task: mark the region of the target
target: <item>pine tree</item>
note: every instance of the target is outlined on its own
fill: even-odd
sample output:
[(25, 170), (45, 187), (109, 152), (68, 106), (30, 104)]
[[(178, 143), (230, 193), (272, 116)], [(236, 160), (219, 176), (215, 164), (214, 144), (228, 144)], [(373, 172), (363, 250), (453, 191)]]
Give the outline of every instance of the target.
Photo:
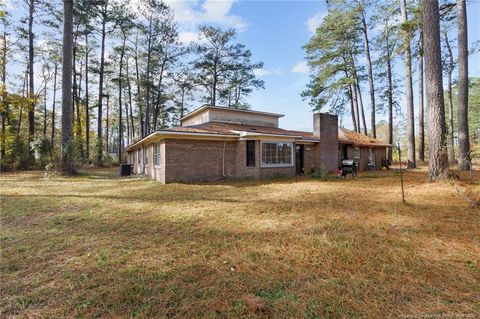
[(429, 49), (424, 52), (425, 62), (426, 92), (427, 104), (427, 119), (429, 139), (429, 178), (431, 181), (447, 177), (448, 173), (448, 162), (446, 145), (445, 140), (445, 119), (443, 90), (442, 71), (441, 54), (440, 35), (439, 8), (437, 0), (422, 1), (422, 12), (424, 29), (424, 46)]
[(407, 157), (407, 168), (416, 168), (415, 147), (415, 139), (414, 116), (413, 88), (412, 75), (412, 71), (411, 44), (410, 46), (412, 27), (411, 21), (408, 20), (406, 0), (400, 0), (402, 22), (403, 42), (403, 49), (405, 57), (405, 86), (406, 92), (407, 114), (407, 138), (408, 142)]
[(357, 70), (355, 62), (355, 58), (360, 52), (357, 44), (360, 40), (355, 18), (357, 13), (352, 10), (346, 11), (331, 7), (328, 14), (317, 29), (315, 34), (304, 47), (306, 54), (307, 61), (311, 69), (310, 80), (306, 90), (302, 94), (302, 98), (309, 98), (309, 103), (313, 109), (318, 111), (329, 105), (331, 111), (339, 115), (347, 113), (345, 106), (350, 101), (350, 112), (355, 131), (360, 131), (360, 115), (358, 101), (358, 78), (356, 74)]
[[(401, 93), (399, 89), (399, 80), (394, 68), (395, 60), (399, 48), (400, 38), (399, 29), (395, 19), (399, 16), (399, 11), (396, 5), (396, 0), (392, 0), (379, 5), (373, 20), (381, 29), (374, 41), (374, 46), (379, 55), (375, 63), (376, 73), (376, 77), (378, 81), (377, 92), (378, 101), (377, 106), (380, 109), (386, 110), (388, 114), (388, 143), (393, 145), (394, 141), (394, 112), (399, 111), (400, 106), (398, 101), (398, 97)], [(392, 148), (389, 147), (387, 157), (391, 162), (393, 159)]]
[(64, 16), (63, 39), (63, 50), (62, 73), (62, 132), (61, 155), (61, 171), (67, 175), (71, 175), (75, 173), (74, 161), (73, 160), (73, 139), (72, 116), (72, 82), (73, 38), (73, 0), (64, 0)]
[(470, 140), (469, 139), (468, 110), (468, 55), (467, 14), (465, 0), (457, 0), (457, 14), (458, 36), (458, 107), (457, 115), (458, 119), (458, 130), (459, 156), (458, 165), (460, 170), (466, 170), (471, 168)]
[[(253, 70), (263, 68), (263, 63), (250, 63), (251, 52), (247, 50), (243, 44), (232, 43), (237, 32), (233, 29), (224, 30), (220, 28), (211, 26), (202, 26), (199, 28), (201, 37), (207, 41), (199, 44), (194, 48), (199, 57), (194, 61), (194, 66), (197, 72), (197, 83), (204, 87), (208, 93), (206, 99), (209, 104), (214, 105), (223, 100), (229, 107), (240, 107), (239, 103), (242, 95), (248, 94), (251, 88), (259, 88), (263, 87), (263, 81), (256, 80)], [(236, 88), (237, 99), (233, 98), (233, 102), (238, 101), (238, 103), (229, 103), (229, 97)]]

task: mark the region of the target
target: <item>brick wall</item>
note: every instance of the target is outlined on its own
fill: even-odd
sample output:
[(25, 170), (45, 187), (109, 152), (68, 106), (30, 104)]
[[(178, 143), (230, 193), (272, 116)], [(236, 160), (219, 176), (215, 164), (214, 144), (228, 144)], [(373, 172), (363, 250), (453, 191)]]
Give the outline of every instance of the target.
[(314, 150), (313, 155), (319, 159), (319, 162), (315, 163), (318, 168), (323, 165), (331, 172), (336, 171), (338, 164), (338, 117), (334, 115), (322, 113), (316, 113), (314, 116), (314, 136), (320, 139), (320, 142)]
[[(359, 147), (360, 149), (360, 159), (355, 159), (354, 156), (354, 146), (349, 145), (347, 148), (347, 155), (349, 159), (354, 159), (358, 161), (359, 163), (359, 169), (361, 170), (365, 170), (368, 168), (369, 156), (369, 151), (370, 147)], [(373, 153), (374, 151), (376, 169), (380, 169), (381, 167), (382, 162), (382, 158), (386, 158), (386, 147), (376, 147), (378, 148), (373, 148)]]
[(293, 177), (296, 175), (295, 170), (295, 166), (291, 166), (293, 167), (264, 167), (260, 168), (260, 172), (259, 177), (262, 178), (266, 179), (273, 178), (278, 178)]
[(377, 169), (381, 169), (382, 163), (382, 159), (386, 159), (387, 157), (387, 153), (386, 155), (387, 148), (385, 147), (378, 147), (380, 148), (375, 148), (375, 153), (376, 153), (375, 157), (376, 161), (376, 165)]
[(305, 146), (304, 144), (304, 171), (307, 175), (308, 174), (310, 170), (319, 166), (316, 166), (316, 161), (314, 157), (315, 149), (315, 145), (306, 144)]
[(255, 166), (249, 167), (246, 166), (246, 140), (240, 140), (237, 142), (236, 161), (237, 172), (236, 177), (239, 178), (256, 179), (260, 178), (260, 168), (261, 158), (260, 141), (258, 140), (255, 141)]
[(165, 182), (174, 182), (211, 181), (223, 178), (223, 151), (225, 142), (225, 164), (224, 168), (225, 178), (235, 178), (237, 174), (236, 170), (237, 150), (236, 142), (188, 140), (175, 140), (165, 140)]

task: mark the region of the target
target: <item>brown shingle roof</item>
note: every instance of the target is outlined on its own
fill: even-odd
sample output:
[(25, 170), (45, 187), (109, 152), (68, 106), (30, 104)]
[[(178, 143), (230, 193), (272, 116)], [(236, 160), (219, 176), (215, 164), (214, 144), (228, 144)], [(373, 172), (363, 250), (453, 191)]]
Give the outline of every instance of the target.
[[(259, 133), (264, 134), (271, 134), (293, 136), (299, 136), (304, 139), (313, 140), (319, 140), (313, 134), (312, 132), (299, 131), (293, 130), (287, 130), (275, 127), (260, 126), (218, 122), (209, 122), (192, 126), (171, 128), (166, 130), (185, 132), (211, 133), (226, 134), (234, 134), (233, 131), (242, 131)], [(338, 137), (339, 143), (344, 144), (349, 144), (361, 146), (390, 146), (390, 144), (384, 142), (359, 133), (342, 128), (339, 128)]]
[(384, 142), (362, 134), (342, 128), (339, 128), (339, 135), (338, 139), (340, 144), (350, 144), (360, 146), (370, 146), (374, 147), (385, 146), (392, 146), (389, 144)]
[(311, 132), (297, 131), (291, 130), (287, 130), (275, 127), (260, 126), (254, 125), (248, 125), (231, 123), (215, 122), (208, 122), (202, 124), (190, 126), (169, 128), (168, 131), (189, 132), (207, 133), (230, 134), (235, 134), (234, 131), (242, 131), (258, 133), (265, 134), (286, 135), (291, 136), (299, 136), (306, 139), (316, 139)]
[[(305, 140), (309, 140), (318, 141), (318, 138), (314, 136), (312, 132), (289, 130), (273, 127), (219, 122), (209, 122), (191, 126), (175, 127), (159, 130), (156, 132), (177, 132), (207, 134), (217, 134), (237, 136), (239, 131), (244, 132), (264, 134), (270, 134), (287, 136), (298, 137)], [(377, 139), (374, 139), (356, 132), (350, 131), (343, 128), (339, 128), (338, 133), (338, 143), (343, 144), (377, 147), (382, 146), (391, 146)], [(140, 142), (139, 141), (129, 146), (129, 148)]]

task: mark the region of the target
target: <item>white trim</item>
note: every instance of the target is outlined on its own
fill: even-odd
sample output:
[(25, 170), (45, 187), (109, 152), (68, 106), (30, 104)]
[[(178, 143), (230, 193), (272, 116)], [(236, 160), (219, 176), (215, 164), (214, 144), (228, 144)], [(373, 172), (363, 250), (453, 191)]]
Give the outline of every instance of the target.
[[(161, 164), (161, 145), (160, 141), (153, 143), (153, 163), (155, 168), (160, 168)], [(157, 160), (158, 162), (160, 164), (157, 164)], [(157, 149), (158, 147), (158, 151)]]
[(266, 133), (247, 131), (240, 131), (232, 130), (231, 132), (236, 133), (234, 134), (239, 134), (241, 138), (249, 138), (253, 136), (264, 137), (272, 137), (285, 138), (296, 139), (300, 139), (303, 137), (301, 136), (283, 134), (267, 133)]
[[(260, 147), (260, 167), (263, 168), (275, 168), (288, 167), (292, 167), (295, 165), (294, 160), (294, 143), (289, 141), (285, 141), (265, 140), (266, 141), (261, 140)], [(263, 144), (287, 144), (291, 146), (291, 162), (290, 164), (286, 163), (278, 164), (267, 164), (263, 162)]]

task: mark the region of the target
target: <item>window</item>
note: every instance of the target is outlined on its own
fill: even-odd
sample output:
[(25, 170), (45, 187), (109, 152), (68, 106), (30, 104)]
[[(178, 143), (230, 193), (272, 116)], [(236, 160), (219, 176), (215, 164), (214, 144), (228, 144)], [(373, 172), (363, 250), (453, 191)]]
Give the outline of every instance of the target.
[(246, 166), (249, 167), (254, 167), (256, 166), (255, 159), (255, 145), (256, 141), (247, 141), (246, 144)]
[(356, 159), (360, 159), (360, 147), (355, 147), (354, 150), (354, 158)]
[(281, 142), (277, 143), (273, 142), (262, 143), (262, 166), (292, 166), (292, 156), (293, 152), (292, 151), (293, 147), (292, 143), (287, 143)]
[(153, 153), (154, 158), (154, 162), (156, 166), (160, 166), (160, 160), (161, 144), (159, 143), (155, 143), (154, 146), (154, 155)]
[(144, 156), (144, 161), (145, 165), (148, 165), (148, 148), (146, 151), (144, 148), (143, 152)]
[(370, 148), (369, 151), (369, 164), (371, 165), (375, 165), (375, 157), (374, 150)]

